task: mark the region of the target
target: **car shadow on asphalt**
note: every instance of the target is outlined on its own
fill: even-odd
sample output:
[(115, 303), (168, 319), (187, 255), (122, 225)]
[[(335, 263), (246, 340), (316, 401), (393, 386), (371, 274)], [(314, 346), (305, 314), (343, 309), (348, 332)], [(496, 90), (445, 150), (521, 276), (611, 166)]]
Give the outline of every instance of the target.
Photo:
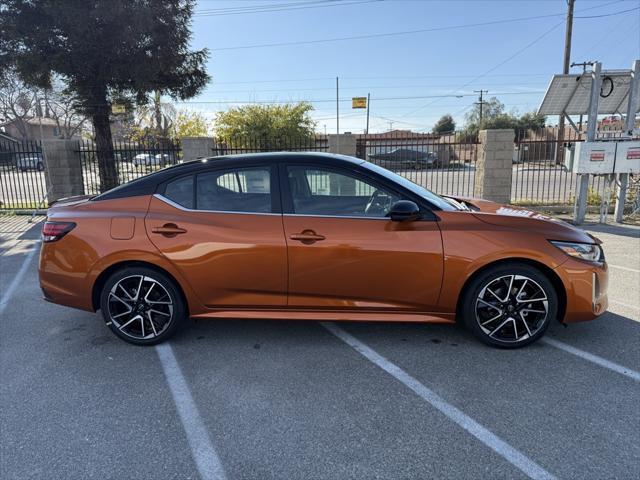
[[(317, 331), (325, 331), (318, 321), (261, 320), (196, 320), (190, 319), (176, 333), (171, 342), (180, 347), (231, 342), (260, 349), (265, 338), (285, 346), (290, 341), (308, 343), (318, 341)], [(505, 350), (484, 345), (459, 324), (433, 324), (406, 322), (335, 322), (338, 326), (365, 342), (394, 344), (402, 348), (422, 347), (441, 348), (450, 351), (457, 349), (482, 350), (500, 356)], [(635, 368), (638, 363), (637, 343), (640, 339), (640, 323), (627, 317), (609, 312), (594, 321), (571, 324), (566, 327), (557, 322), (551, 325), (546, 335), (576, 347)], [(538, 351), (551, 348), (540, 341), (523, 348)]]

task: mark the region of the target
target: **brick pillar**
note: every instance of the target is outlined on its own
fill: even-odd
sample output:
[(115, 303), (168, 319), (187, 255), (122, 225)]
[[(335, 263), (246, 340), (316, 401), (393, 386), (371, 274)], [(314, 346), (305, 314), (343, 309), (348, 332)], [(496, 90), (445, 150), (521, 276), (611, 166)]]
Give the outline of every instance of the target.
[(195, 159), (212, 157), (214, 154), (214, 139), (210, 137), (185, 137), (181, 139), (183, 155), (183, 160), (186, 161), (195, 160)]
[(42, 147), (46, 169), (45, 174), (45, 178), (48, 194), (47, 200), (51, 202), (61, 198), (84, 194), (84, 187), (82, 171), (79, 152), (79, 145), (77, 140), (42, 140)]
[(514, 143), (514, 131), (510, 129), (497, 129), (495, 130), (483, 130), (479, 132), (478, 158), (476, 165), (474, 192), (474, 197), (501, 203), (510, 203), (511, 199), (512, 171), (512, 163)]
[(356, 157), (356, 147), (357, 141), (355, 135), (348, 133), (339, 135), (333, 134), (328, 135), (328, 149), (329, 153), (334, 153), (346, 155)]

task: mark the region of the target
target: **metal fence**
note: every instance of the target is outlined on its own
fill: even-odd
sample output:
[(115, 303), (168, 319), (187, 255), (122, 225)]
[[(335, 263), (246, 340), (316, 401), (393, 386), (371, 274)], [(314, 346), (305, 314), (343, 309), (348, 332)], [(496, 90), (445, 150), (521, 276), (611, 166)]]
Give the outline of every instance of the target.
[[(563, 143), (559, 143), (559, 131), (557, 127), (545, 127), (540, 129), (526, 130), (517, 130), (514, 144), (511, 198), (512, 202), (518, 204), (545, 205), (555, 205), (572, 204), (575, 199), (578, 177), (564, 165), (564, 149), (567, 144), (585, 141), (585, 135), (569, 128), (565, 129)], [(590, 176), (588, 201), (589, 205), (599, 205), (604, 195), (610, 196), (610, 204), (614, 203), (614, 189), (607, 176)], [(598, 132), (598, 139), (621, 138), (621, 131), (604, 132)]]
[[(152, 172), (182, 162), (182, 150), (179, 142), (168, 141), (161, 143), (129, 142), (117, 141), (113, 143), (113, 153), (119, 184), (125, 183)], [(91, 141), (79, 141), (78, 148), (83, 175), (84, 187), (84, 193), (93, 195), (101, 192), (100, 177), (95, 143)]]
[(28, 141), (0, 140), (0, 210), (35, 209), (44, 198), (46, 193), (45, 170), (45, 163), (40, 142), (36, 141)]
[[(356, 141), (357, 156), (391, 170), (437, 193), (464, 196), (473, 196), (478, 148), (477, 137), (459, 133), (444, 136), (403, 131), (381, 134), (358, 135)], [(563, 165), (563, 146), (558, 140), (558, 128), (547, 128), (515, 131), (511, 199), (513, 203), (533, 205), (571, 205), (574, 201), (578, 178)], [(43, 155), (40, 142), (7, 140), (1, 139), (0, 144), (0, 210), (36, 209), (46, 196), (46, 159)], [(136, 142), (113, 142), (113, 155), (120, 184), (182, 161), (183, 153), (179, 142), (152, 143)], [(236, 137), (232, 139), (215, 139), (212, 156), (231, 154), (278, 151), (328, 151), (328, 141), (326, 136), (319, 135), (314, 137), (292, 138)], [(92, 141), (79, 141), (76, 151), (82, 165), (84, 194), (96, 194), (101, 192), (96, 146)], [(609, 197), (613, 206), (615, 187), (606, 176), (591, 176), (590, 181), (588, 203), (598, 207), (603, 197)], [(625, 212), (636, 210), (640, 204), (638, 190), (638, 175), (631, 175)], [(579, 142), (584, 140), (583, 136), (567, 128), (563, 143)], [(617, 137), (618, 132), (601, 132), (600, 137)]]
[(213, 154), (215, 156), (233, 154), (285, 151), (295, 152), (296, 151), (324, 151), (328, 150), (328, 141), (326, 136), (298, 137), (267, 137), (245, 136), (236, 136), (229, 138), (221, 138), (215, 139)]
[(460, 133), (441, 136), (432, 134), (398, 131), (385, 134), (372, 134), (360, 136), (357, 141), (357, 156), (395, 172), (439, 194), (465, 196), (473, 196), (477, 155), (478, 137)]

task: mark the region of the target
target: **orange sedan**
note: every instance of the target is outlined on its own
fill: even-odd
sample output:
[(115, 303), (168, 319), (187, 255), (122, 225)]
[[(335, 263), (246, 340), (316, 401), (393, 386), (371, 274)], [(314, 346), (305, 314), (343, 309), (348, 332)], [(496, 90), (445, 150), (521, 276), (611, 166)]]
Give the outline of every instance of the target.
[(185, 163), (141, 178), (94, 197), (76, 197), (58, 201), (49, 207), (39, 265), (40, 284), (46, 300), (89, 311), (101, 310), (107, 326), (119, 337), (134, 344), (148, 345), (167, 340), (185, 318), (238, 318), (463, 323), (486, 344), (504, 347), (520, 347), (541, 338), (551, 321), (574, 322), (593, 319), (607, 309), (607, 265), (598, 239), (571, 225), (525, 210), (476, 199), (442, 197), (376, 165), (350, 157), (315, 153), (281, 153), (229, 156)]

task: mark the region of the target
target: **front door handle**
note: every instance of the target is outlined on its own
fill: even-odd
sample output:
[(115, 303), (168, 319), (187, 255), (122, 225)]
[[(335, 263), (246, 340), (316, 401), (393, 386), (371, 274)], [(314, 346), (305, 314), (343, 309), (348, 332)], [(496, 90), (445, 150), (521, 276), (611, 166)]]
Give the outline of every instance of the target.
[(317, 234), (312, 230), (305, 230), (298, 234), (293, 234), (288, 237), (292, 240), (300, 241), (305, 244), (311, 244), (320, 241), (325, 240), (325, 236)]
[(152, 233), (159, 234), (163, 235), (167, 237), (174, 237), (179, 234), (183, 234), (187, 232), (187, 230), (183, 228), (179, 227), (175, 224), (171, 223), (167, 223), (160, 227), (155, 227), (151, 229)]

